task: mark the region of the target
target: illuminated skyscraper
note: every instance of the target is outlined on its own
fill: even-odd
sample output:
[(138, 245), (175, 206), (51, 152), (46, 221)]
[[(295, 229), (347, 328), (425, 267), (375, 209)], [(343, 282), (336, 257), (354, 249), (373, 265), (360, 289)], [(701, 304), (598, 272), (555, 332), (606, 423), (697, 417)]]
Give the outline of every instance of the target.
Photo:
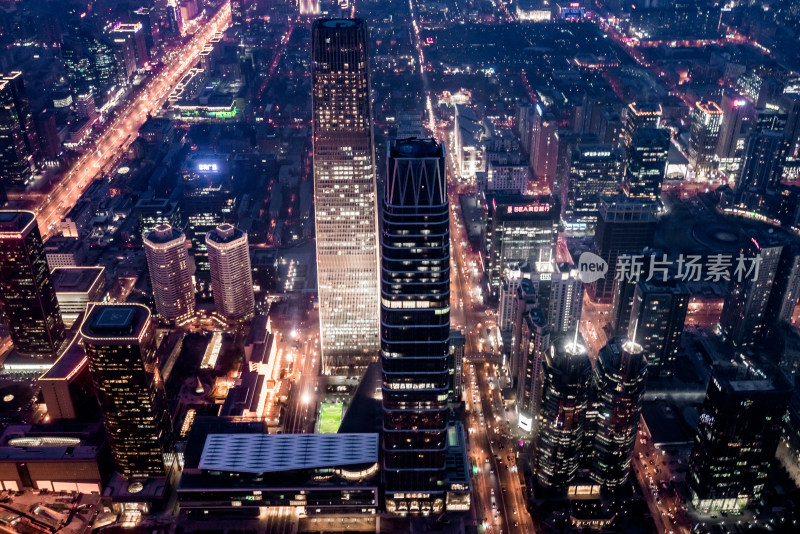
[(90, 308), (80, 330), (99, 402), (115, 468), (123, 477), (157, 477), (166, 475), (170, 465), (172, 431), (163, 382), (159, 372), (153, 324), (148, 307), (138, 304), (123, 304), (117, 305), (97, 304)]
[(618, 191), (621, 183), (621, 165), (620, 156), (612, 150), (610, 145), (580, 144), (572, 150), (569, 176), (566, 186), (562, 188), (562, 200), (563, 218), (568, 232), (593, 234), (597, 220), (600, 196), (604, 194), (612, 194)]
[(745, 134), (751, 120), (752, 108), (745, 99), (736, 94), (727, 94), (722, 96), (721, 107), (724, 112), (715, 153), (719, 163), (719, 170), (727, 174), (734, 174), (739, 168), (746, 141)]
[(537, 437), (535, 444), (535, 465), (534, 470), (540, 484), (546, 487), (565, 488), (573, 479), (578, 469), (581, 458), (581, 447), (584, 439), (585, 421), (590, 395), (591, 373), (591, 364), (582, 340), (566, 336), (555, 341), (547, 351), (542, 367), (543, 380)]
[(21, 72), (15, 71), (7, 75), (0, 75), (0, 182), (6, 185), (11, 184), (25, 187), (31, 183), (34, 169), (41, 160), (41, 150), (35, 130), (29, 103), (27, 97)]
[(251, 318), (254, 312), (254, 295), (248, 238), (246, 233), (228, 223), (219, 225), (214, 231), (207, 233), (206, 240), (211, 270), (212, 290), (217, 314), (223, 317), (226, 321), (233, 322)]
[(530, 432), (539, 426), (533, 422), (539, 413), (541, 399), (542, 375), (542, 363), (551, 346), (551, 331), (543, 312), (538, 308), (531, 308), (525, 312), (521, 321), (519, 346), (516, 351), (512, 374), (516, 381), (517, 391), (517, 407), (519, 427), (526, 432)]
[(320, 0), (299, 0), (299, 11), (300, 15), (317, 15), (320, 10)]
[(363, 368), (374, 359), (379, 349), (378, 316), (379, 310), (376, 193), (366, 26), (363, 20), (321, 19), (314, 23), (312, 33), (312, 72), (313, 142), (317, 268), (323, 372), (330, 374), (349, 373), (351, 368)]
[[(129, 23), (121, 23), (117, 22), (114, 26), (109, 35), (111, 40), (115, 47), (120, 47), (123, 53), (127, 54), (129, 50), (132, 55), (134, 72), (138, 68), (143, 68), (148, 63), (150, 58), (148, 53), (144, 26), (141, 22)], [(125, 62), (127, 63), (129, 57), (125, 56)]]
[(639, 250), (652, 246), (657, 222), (657, 203), (648, 199), (636, 199), (618, 195), (609, 195), (601, 197), (598, 219), (594, 239), (593, 251), (609, 264), (607, 275), (588, 285), (587, 290), (592, 299), (603, 302), (611, 302), (612, 298), (618, 258), (624, 251)]
[(666, 174), (670, 141), (669, 129), (639, 128), (633, 133), (628, 151), (628, 159), (623, 182), (623, 190), (628, 196), (638, 198), (645, 198), (659, 201), (663, 182)]
[(447, 435), (447, 405), (450, 382), (448, 365), (449, 353), (450, 258), (449, 249), (449, 206), (446, 191), (444, 150), (434, 139), (395, 140), (389, 147), (386, 192), (383, 204), (381, 303), (381, 362), (383, 374), (382, 400), (383, 404), (383, 469), (387, 510), (391, 512), (439, 513), (444, 509)]
[(12, 340), (16, 349), (25, 355), (51, 356), (56, 354), (66, 337), (64, 326), (40, 234), (34, 213), (27, 211), (0, 211), (0, 304), (8, 320)]
[(192, 277), (194, 265), (188, 254), (186, 237), (183, 233), (168, 224), (161, 224), (144, 236), (143, 240), (157, 313), (165, 320), (174, 322), (189, 318), (195, 309), (195, 295)]
[(624, 141), (626, 148), (631, 146), (633, 137), (638, 130), (645, 128), (659, 128), (663, 112), (660, 104), (653, 102), (631, 102), (626, 110), (624, 132)]
[(210, 283), (210, 269), (205, 237), (209, 231), (213, 231), (220, 223), (232, 221), (235, 201), (233, 190), (233, 175), (228, 157), (219, 155), (198, 153), (191, 156), (187, 159), (181, 172), (183, 193), (181, 199), (181, 211), (186, 223), (185, 231), (192, 244), (192, 253), (196, 266), (196, 280), (199, 291), (204, 292), (202, 288)]
[(633, 335), (633, 329), (636, 328), (636, 339), (642, 347), (647, 360), (648, 376), (652, 378), (662, 375), (672, 375), (673, 366), (680, 348), (685, 319), (691, 294), (686, 287), (679, 283), (654, 283), (641, 281), (636, 285), (629, 322), (629, 337)]
[(630, 474), (631, 458), (637, 433), (645, 387), (647, 372), (647, 364), (642, 346), (630, 340), (612, 338), (599, 352), (593, 379), (594, 396), (592, 410), (595, 414), (591, 477), (598, 483), (611, 490), (618, 489), (624, 485)]
[(493, 297), (498, 298), (503, 273), (508, 266), (526, 261), (533, 269), (543, 265), (549, 267), (554, 259), (560, 219), (560, 205), (554, 196), (532, 196), (499, 194), (487, 197), (488, 211), (486, 249), (485, 259)]
[(558, 139), (557, 135), (558, 123), (553, 113), (543, 108), (541, 104), (536, 104), (531, 128), (530, 165), (533, 172), (533, 187), (538, 191), (547, 191), (552, 192), (554, 185), (558, 160)]
[(780, 372), (773, 379), (731, 376), (717, 370), (711, 378), (701, 410), (687, 477), (692, 497), (692, 502), (699, 512), (720, 511), (740, 511), (750, 503), (758, 501), (764, 488), (769, 470), (781, 438), (782, 421), (791, 396), (791, 385)]
[(699, 101), (693, 110), (690, 130), (689, 147), (690, 157), (694, 164), (695, 175), (707, 178), (714, 169), (714, 155), (718, 141), (723, 117), (723, 110), (714, 101)]

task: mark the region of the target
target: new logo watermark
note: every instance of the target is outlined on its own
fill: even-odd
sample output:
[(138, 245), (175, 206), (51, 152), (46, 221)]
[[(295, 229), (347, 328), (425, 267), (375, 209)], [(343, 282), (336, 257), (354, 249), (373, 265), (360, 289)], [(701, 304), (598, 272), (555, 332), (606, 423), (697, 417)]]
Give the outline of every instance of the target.
[[(704, 259), (702, 255), (679, 255), (676, 260), (668, 259), (667, 255), (634, 255), (622, 254), (617, 259), (614, 279), (634, 282), (656, 280), (667, 281), (673, 272), (672, 279), (685, 282), (707, 281), (714, 282), (735, 280), (741, 282), (749, 278), (755, 282), (758, 278), (762, 258), (760, 254), (750, 257), (721, 254), (710, 255)], [(583, 283), (591, 283), (605, 277), (609, 268), (608, 264), (602, 257), (590, 252), (583, 252), (578, 261), (578, 269), (580, 278)]]
[(582, 282), (586, 284), (591, 283), (605, 277), (608, 271), (608, 264), (602, 257), (590, 252), (583, 252), (579, 258), (578, 263), (579, 276)]

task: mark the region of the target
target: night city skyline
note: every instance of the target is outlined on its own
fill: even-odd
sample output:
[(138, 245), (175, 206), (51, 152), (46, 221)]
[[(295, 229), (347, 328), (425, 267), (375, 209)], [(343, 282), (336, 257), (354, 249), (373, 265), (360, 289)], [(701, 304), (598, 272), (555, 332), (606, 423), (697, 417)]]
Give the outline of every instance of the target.
[(51, 534), (555, 533), (730, 534), (800, 531), (800, 54), (800, 0), (0, 0), (0, 533)]

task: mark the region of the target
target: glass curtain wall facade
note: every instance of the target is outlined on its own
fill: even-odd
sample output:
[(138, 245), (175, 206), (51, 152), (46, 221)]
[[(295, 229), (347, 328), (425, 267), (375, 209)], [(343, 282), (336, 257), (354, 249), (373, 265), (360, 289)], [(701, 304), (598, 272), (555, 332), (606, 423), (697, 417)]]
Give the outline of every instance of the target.
[(552, 344), (543, 363), (543, 389), (540, 413), (540, 419), (535, 451), (535, 472), (540, 484), (546, 487), (565, 488), (571, 483), (577, 473), (582, 456), (581, 449), (585, 434), (585, 420), (589, 402), (592, 367), (589, 357), (583, 344), (576, 338), (562, 337)]
[(45, 254), (44, 248), (34, 213), (27, 211), (0, 211), (0, 304), (7, 318), (12, 340), (16, 349), (25, 355), (52, 356), (58, 352), (66, 337), (63, 321)]
[(381, 345), (383, 421), (383, 468), (387, 511), (398, 513), (438, 513), (443, 510), (445, 494), (447, 407), (449, 384), (449, 301), (450, 297), (449, 206), (446, 194), (444, 149), (432, 139), (396, 140), (389, 146), (386, 193), (383, 205), (381, 292)]
[(154, 327), (148, 307), (139, 304), (107, 305), (97, 304), (90, 309), (80, 329), (103, 416), (112, 456), (117, 472), (126, 478), (166, 476), (171, 462), (172, 428), (162, 379), (159, 372), (156, 350)]
[(379, 351), (377, 209), (366, 25), (362, 20), (322, 19), (315, 22), (312, 31), (312, 82), (314, 182), (318, 288), (323, 372), (327, 374), (349, 374), (363, 370), (373, 360)]

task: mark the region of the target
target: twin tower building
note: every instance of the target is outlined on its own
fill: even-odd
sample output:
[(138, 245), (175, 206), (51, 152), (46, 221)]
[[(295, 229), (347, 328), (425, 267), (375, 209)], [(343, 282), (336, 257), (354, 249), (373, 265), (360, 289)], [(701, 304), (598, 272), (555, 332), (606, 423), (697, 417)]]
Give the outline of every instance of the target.
[[(143, 240), (157, 314), (164, 320), (176, 324), (180, 324), (192, 318), (196, 309), (194, 275), (194, 262), (188, 252), (188, 242), (184, 233), (168, 224), (160, 224), (144, 236)], [(225, 322), (234, 323), (251, 318), (254, 312), (254, 292), (247, 234), (228, 223), (223, 223), (206, 235), (206, 239), (215, 308), (215, 314)]]

